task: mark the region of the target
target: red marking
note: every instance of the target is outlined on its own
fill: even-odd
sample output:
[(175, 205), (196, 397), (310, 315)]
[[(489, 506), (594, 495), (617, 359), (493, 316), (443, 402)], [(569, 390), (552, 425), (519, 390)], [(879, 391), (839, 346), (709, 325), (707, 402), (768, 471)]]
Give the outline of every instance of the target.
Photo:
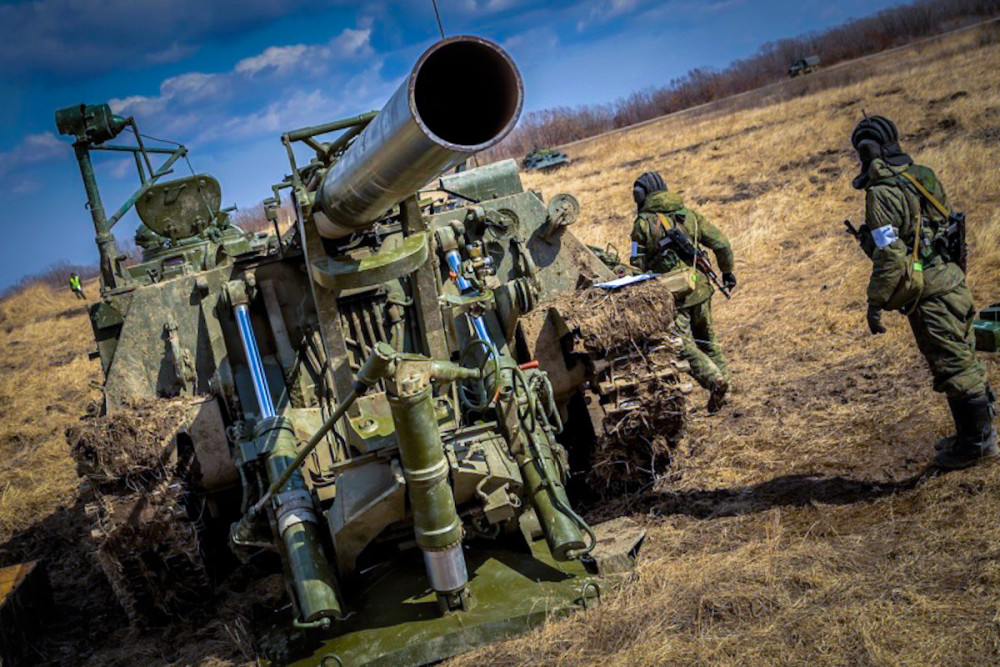
[(527, 370), (539, 368), (539, 361), (533, 360), (519, 365), (520, 370)]

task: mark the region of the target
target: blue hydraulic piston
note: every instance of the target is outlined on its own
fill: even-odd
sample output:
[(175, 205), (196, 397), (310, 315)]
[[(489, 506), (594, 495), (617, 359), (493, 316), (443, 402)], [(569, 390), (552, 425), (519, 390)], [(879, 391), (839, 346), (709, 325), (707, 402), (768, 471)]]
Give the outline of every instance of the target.
[[(461, 260), (458, 250), (453, 249), (445, 253), (445, 259), (453, 276), (460, 293), (464, 295), (474, 291), (472, 283), (462, 275)], [(469, 317), (476, 337), (488, 345), (488, 349), (492, 350), (492, 343), (485, 319), (481, 316)]]
[(471, 318), (472, 325), (476, 335), (481, 341), (488, 343), (491, 347), (492, 345), (485, 319), (481, 316), (476, 316)]
[(460, 255), (458, 250), (452, 249), (445, 254), (445, 258), (450, 270), (455, 276), (455, 280), (461, 294), (465, 294), (471, 290), (472, 286), (471, 282), (462, 275), (461, 260)]
[(235, 308), (235, 317), (258, 405), (261, 420), (275, 416), (275, 409), (265, 374), (263, 365), (250, 320), (249, 309), (246, 304), (237, 304)]

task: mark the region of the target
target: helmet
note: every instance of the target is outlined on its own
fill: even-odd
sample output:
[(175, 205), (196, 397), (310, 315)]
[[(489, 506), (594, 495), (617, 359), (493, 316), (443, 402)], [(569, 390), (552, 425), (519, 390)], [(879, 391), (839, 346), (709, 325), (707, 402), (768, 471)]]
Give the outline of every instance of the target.
[(642, 209), (644, 203), (648, 196), (654, 193), (667, 190), (667, 186), (657, 171), (642, 173), (635, 181), (633, 185), (633, 198), (637, 205), (638, 209)]
[(856, 149), (862, 140), (871, 140), (883, 146), (894, 143), (898, 143), (899, 135), (897, 127), (892, 121), (885, 117), (876, 115), (877, 116), (867, 116), (860, 121), (852, 133), (851, 142)]
[(899, 133), (895, 124), (889, 119), (883, 116), (865, 116), (858, 124), (852, 133), (851, 139), (852, 145), (858, 153), (861, 164), (860, 174), (851, 182), (856, 189), (864, 189), (869, 184), (868, 169), (873, 158), (879, 157), (889, 164), (895, 166), (900, 166), (914, 163), (908, 154), (903, 152), (899, 144)]

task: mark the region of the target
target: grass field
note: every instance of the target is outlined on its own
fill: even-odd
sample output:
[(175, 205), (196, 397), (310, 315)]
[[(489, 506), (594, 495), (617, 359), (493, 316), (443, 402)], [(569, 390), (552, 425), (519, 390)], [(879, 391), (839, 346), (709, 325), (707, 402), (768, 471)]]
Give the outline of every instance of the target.
[[(564, 190), (580, 197), (583, 213), (575, 231), (588, 243), (627, 249), (633, 214), (631, 181), (651, 168), (731, 236), (740, 284), (730, 302), (716, 296), (714, 315), (736, 379), (729, 407), (714, 417), (697, 408), (685, 447), (654, 489), (597, 511), (604, 518), (624, 511), (647, 526), (649, 535), (637, 580), (599, 608), (454, 661), (455, 665), (868, 664), (998, 664), (1000, 653), (1000, 464), (937, 477), (926, 469), (936, 440), (951, 426), (944, 398), (930, 392), (930, 380), (903, 316), (887, 314), (888, 334), (874, 338), (866, 331), (864, 294), (870, 263), (844, 230), (842, 219), (863, 220), (863, 195), (849, 185), (858, 168), (848, 139), (863, 110), (888, 116), (899, 124), (905, 150), (938, 172), (954, 205), (968, 213), (971, 239), (970, 285), (981, 308), (1000, 297), (1000, 45), (994, 28), (907, 50), (879, 63), (879, 72), (865, 81), (749, 110), (675, 118), (573, 146), (571, 167), (526, 179), (549, 196)], [(996, 357), (983, 354), (995, 386), (1000, 379)]]
[[(857, 168), (848, 137), (863, 110), (893, 117), (913, 158), (936, 169), (953, 204), (968, 213), (971, 245), (970, 284), (980, 307), (1000, 298), (1000, 38), (996, 29), (970, 32), (896, 53), (864, 81), (740, 111), (719, 110), (674, 118), (573, 146), (574, 164), (551, 175), (527, 174), (525, 183), (549, 196), (568, 191), (580, 198), (584, 212), (574, 231), (587, 242), (626, 249), (634, 211), (629, 186), (640, 172), (653, 169), (731, 236), (740, 285), (730, 302), (715, 298), (715, 319), (736, 379), (729, 407), (708, 416), (696, 391), (689, 435), (667, 473), (648, 491), (593, 510), (593, 520), (625, 513), (646, 526), (649, 534), (635, 580), (592, 610), (453, 660), (453, 665), (872, 664), (998, 664), (1000, 652), (1000, 463), (940, 476), (927, 471), (935, 440), (950, 427), (945, 401), (930, 391), (930, 380), (902, 316), (887, 314), (888, 334), (870, 337), (864, 319), (868, 261), (840, 224), (845, 217), (861, 220), (864, 196), (849, 186)], [(196, 628), (131, 636), (95, 582), (93, 595), (59, 586), (80, 569), (77, 482), (62, 434), (98, 395), (99, 365), (86, 357), (93, 345), (85, 312), (72, 295), (37, 285), (0, 303), (0, 555), (5, 561), (40, 553), (62, 554), (53, 567), (57, 601), (82, 614), (107, 619), (87, 645), (41, 645), (38, 660), (111, 664), (230, 664), (246, 659), (245, 629), (223, 604), (217, 618)], [(984, 354), (995, 387), (1000, 385), (998, 360)]]

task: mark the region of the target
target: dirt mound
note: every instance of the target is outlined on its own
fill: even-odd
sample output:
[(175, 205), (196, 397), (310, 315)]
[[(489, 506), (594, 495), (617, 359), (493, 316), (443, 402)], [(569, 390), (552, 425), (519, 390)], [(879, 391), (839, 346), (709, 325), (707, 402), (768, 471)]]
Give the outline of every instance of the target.
[(687, 367), (679, 358), (681, 343), (675, 332), (674, 313), (674, 296), (666, 284), (658, 280), (651, 280), (622, 289), (610, 291), (592, 288), (567, 296), (559, 306), (568, 327), (574, 334), (577, 351), (585, 353), (593, 360), (597, 376), (590, 400), (592, 411), (600, 410), (602, 428), (598, 434), (588, 481), (590, 488), (605, 497), (633, 491), (648, 485), (670, 462), (670, 452), (682, 439), (686, 414), (686, 395), (691, 386), (681, 378)]
[(180, 450), (174, 435), (187, 420), (185, 404), (181, 401), (142, 403), (114, 415), (92, 418), (66, 432), (79, 474), (90, 482), (90, 494), (85, 511), (91, 523), (90, 550), (133, 626), (156, 624), (181, 615), (210, 597), (211, 588), (199, 545), (196, 504), (188, 486), (194, 452)]
[(616, 291), (595, 287), (577, 291), (554, 303), (564, 315), (564, 319), (586, 351), (612, 351), (630, 347), (635, 343), (643, 344), (668, 338), (672, 335), (674, 324), (674, 296), (664, 283), (657, 280), (648, 280)]
[(66, 435), (79, 475), (100, 486), (122, 483), (139, 476), (162, 475), (166, 467), (177, 462), (177, 454), (173, 437), (186, 418), (184, 403), (179, 401), (136, 404), (129, 410), (111, 415), (90, 419), (67, 429)]

